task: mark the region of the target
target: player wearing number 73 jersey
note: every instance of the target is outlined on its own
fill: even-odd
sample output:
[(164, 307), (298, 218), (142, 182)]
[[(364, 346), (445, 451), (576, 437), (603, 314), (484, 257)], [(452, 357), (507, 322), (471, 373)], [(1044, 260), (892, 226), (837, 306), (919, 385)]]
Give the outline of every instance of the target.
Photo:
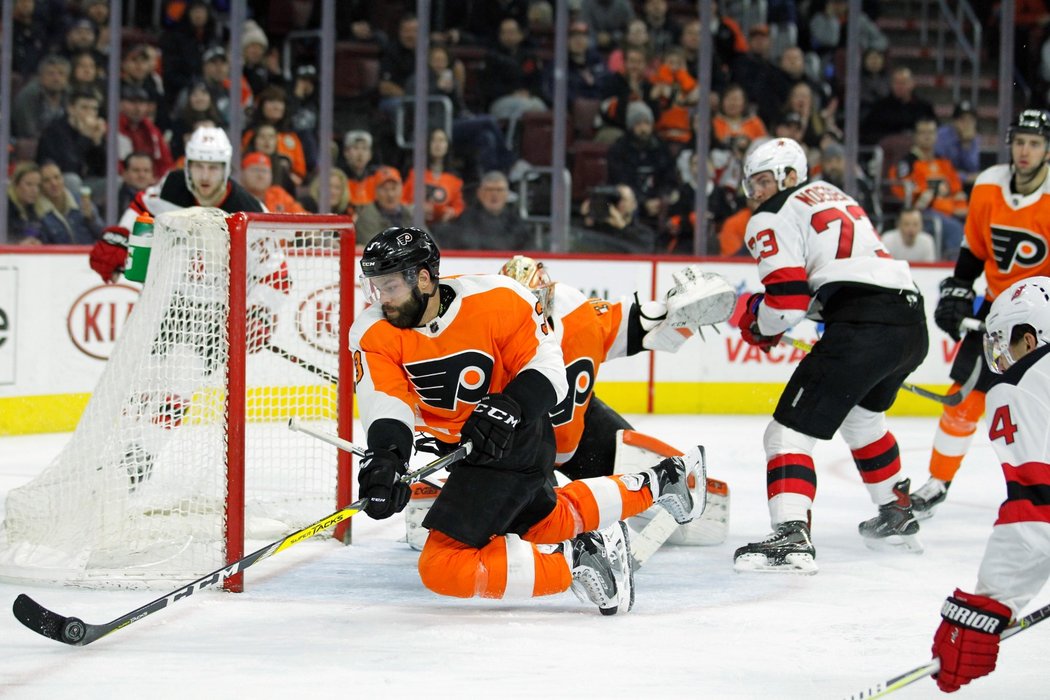
[(899, 480), (900, 462), (896, 440), (886, 427), (884, 412), (891, 406), (905, 377), (921, 363), (929, 347), (922, 302), (906, 262), (893, 260), (882, 245), (867, 215), (852, 197), (826, 182), (807, 183), (806, 156), (797, 142), (781, 137), (760, 145), (746, 158), (743, 189), (759, 205), (746, 230), (745, 243), (758, 264), (764, 292), (749, 296), (738, 324), (746, 341), (766, 351), (778, 342), (784, 332), (805, 318), (825, 321), (825, 333), (795, 370), (784, 389), (764, 436), (768, 503), (774, 532), (766, 539), (737, 549), (735, 569), (816, 573), (815, 552), (810, 536), (811, 509), (816, 489), (816, 474), (812, 454), (817, 439), (827, 440), (840, 430), (851, 451), (861, 478), (878, 510), (878, 516), (859, 524), (860, 533), (871, 547), (895, 546), (919, 552), (918, 525), (911, 512), (907, 480)]

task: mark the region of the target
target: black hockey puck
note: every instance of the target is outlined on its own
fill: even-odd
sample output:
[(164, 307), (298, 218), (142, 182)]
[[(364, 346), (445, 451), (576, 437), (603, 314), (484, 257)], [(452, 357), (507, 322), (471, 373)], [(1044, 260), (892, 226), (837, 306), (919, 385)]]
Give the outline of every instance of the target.
[(80, 642), (84, 638), (86, 630), (83, 621), (77, 618), (69, 617), (63, 626), (62, 631), (62, 637), (65, 642), (73, 644)]

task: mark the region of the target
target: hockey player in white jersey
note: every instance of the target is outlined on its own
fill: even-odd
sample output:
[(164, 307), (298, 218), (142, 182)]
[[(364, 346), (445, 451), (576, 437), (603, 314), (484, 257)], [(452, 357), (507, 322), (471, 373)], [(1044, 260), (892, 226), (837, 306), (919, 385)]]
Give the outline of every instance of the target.
[(1047, 440), (1050, 393), (1050, 277), (1038, 276), (1015, 282), (996, 298), (986, 319), (985, 358), (990, 370), (1002, 375), (987, 393), (988, 436), (1005, 475), (1007, 497), (1001, 506), (982, 561), (974, 594), (956, 589), (941, 608), (942, 621), (935, 634), (931, 653), (940, 660), (940, 670), (934, 677), (941, 691), (950, 692), (995, 670), (1001, 632), (1043, 587), (1050, 576), (1050, 447)]
[(923, 360), (929, 347), (922, 300), (906, 262), (890, 258), (863, 209), (853, 198), (827, 182), (807, 183), (807, 158), (797, 142), (781, 137), (762, 144), (747, 157), (744, 169), (744, 191), (758, 206), (746, 229), (745, 243), (756, 260), (765, 292), (750, 295), (738, 324), (745, 341), (766, 351), (778, 343), (784, 332), (806, 317), (826, 323), (824, 335), (796, 368), (782, 394), (764, 436), (767, 494), (773, 532), (766, 539), (736, 549), (734, 566), (739, 571), (753, 570), (816, 573), (815, 551), (810, 535), (812, 505), (816, 490), (816, 473), (812, 454), (817, 439), (827, 440), (840, 430), (879, 514), (858, 526), (868, 546), (923, 551), (916, 536), (919, 526), (911, 511), (908, 479), (901, 479), (898, 442), (887, 429), (884, 412), (892, 405), (903, 381)]

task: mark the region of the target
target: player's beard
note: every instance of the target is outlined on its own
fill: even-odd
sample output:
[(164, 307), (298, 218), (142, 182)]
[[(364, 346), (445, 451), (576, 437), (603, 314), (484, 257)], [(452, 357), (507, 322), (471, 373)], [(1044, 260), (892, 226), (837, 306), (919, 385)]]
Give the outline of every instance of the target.
[[(398, 305), (388, 304), (383, 304), (381, 308), (385, 319), (394, 326), (398, 328), (406, 329), (414, 327), (417, 319), (421, 317), (421, 312), (424, 301), (415, 294), (413, 294), (405, 301)], [(391, 311), (395, 311), (397, 315), (391, 316)]]

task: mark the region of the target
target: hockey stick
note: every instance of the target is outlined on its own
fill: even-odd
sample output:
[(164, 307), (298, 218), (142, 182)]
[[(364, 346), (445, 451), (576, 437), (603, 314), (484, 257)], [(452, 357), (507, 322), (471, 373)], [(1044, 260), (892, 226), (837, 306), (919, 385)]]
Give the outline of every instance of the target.
[[(64, 616), (47, 609), (25, 594), (20, 594), (13, 603), (12, 610), (16, 618), (29, 629), (51, 639), (75, 646), (83, 646), (142, 619), (190, 596), (195, 592), (211, 587), (261, 561), (352, 517), (363, 510), (369, 499), (361, 498), (316, 522), (167, 594), (109, 622), (101, 624), (87, 623), (76, 617)], [(445, 456), (401, 477), (401, 483), (410, 483), (466, 457), (470, 452), (471, 445), (466, 443)]]
[[(901, 388), (917, 395), (940, 403), (947, 406), (954, 406), (959, 404), (964, 398), (962, 390), (948, 394), (940, 394), (906, 382), (901, 384)], [(785, 335), (781, 337), (781, 342), (807, 353), (813, 350), (813, 345), (803, 340), (790, 337)]]
[[(936, 658), (930, 662), (901, 675), (888, 679), (849, 697), (849, 700), (865, 700), (869, 698), (883, 697), (920, 679), (936, 673), (940, 670), (940, 660)], [(1000, 639), (1004, 640), (1046, 619), (1050, 614), (1050, 604), (1049, 604), (1021, 618), (1010, 625), (1001, 633)]]
[(364, 457), (366, 450), (333, 434), (318, 430), (302, 423), (297, 416), (292, 416), (289, 420), (288, 426), (290, 430), (303, 433), (334, 446), (341, 450), (345, 451), (360, 457)]
[(339, 379), (333, 374), (320, 367), (309, 362), (293, 354), (286, 350), (275, 345), (267, 345), (266, 349), (296, 365), (301, 367), (330, 383), (337, 384)]

